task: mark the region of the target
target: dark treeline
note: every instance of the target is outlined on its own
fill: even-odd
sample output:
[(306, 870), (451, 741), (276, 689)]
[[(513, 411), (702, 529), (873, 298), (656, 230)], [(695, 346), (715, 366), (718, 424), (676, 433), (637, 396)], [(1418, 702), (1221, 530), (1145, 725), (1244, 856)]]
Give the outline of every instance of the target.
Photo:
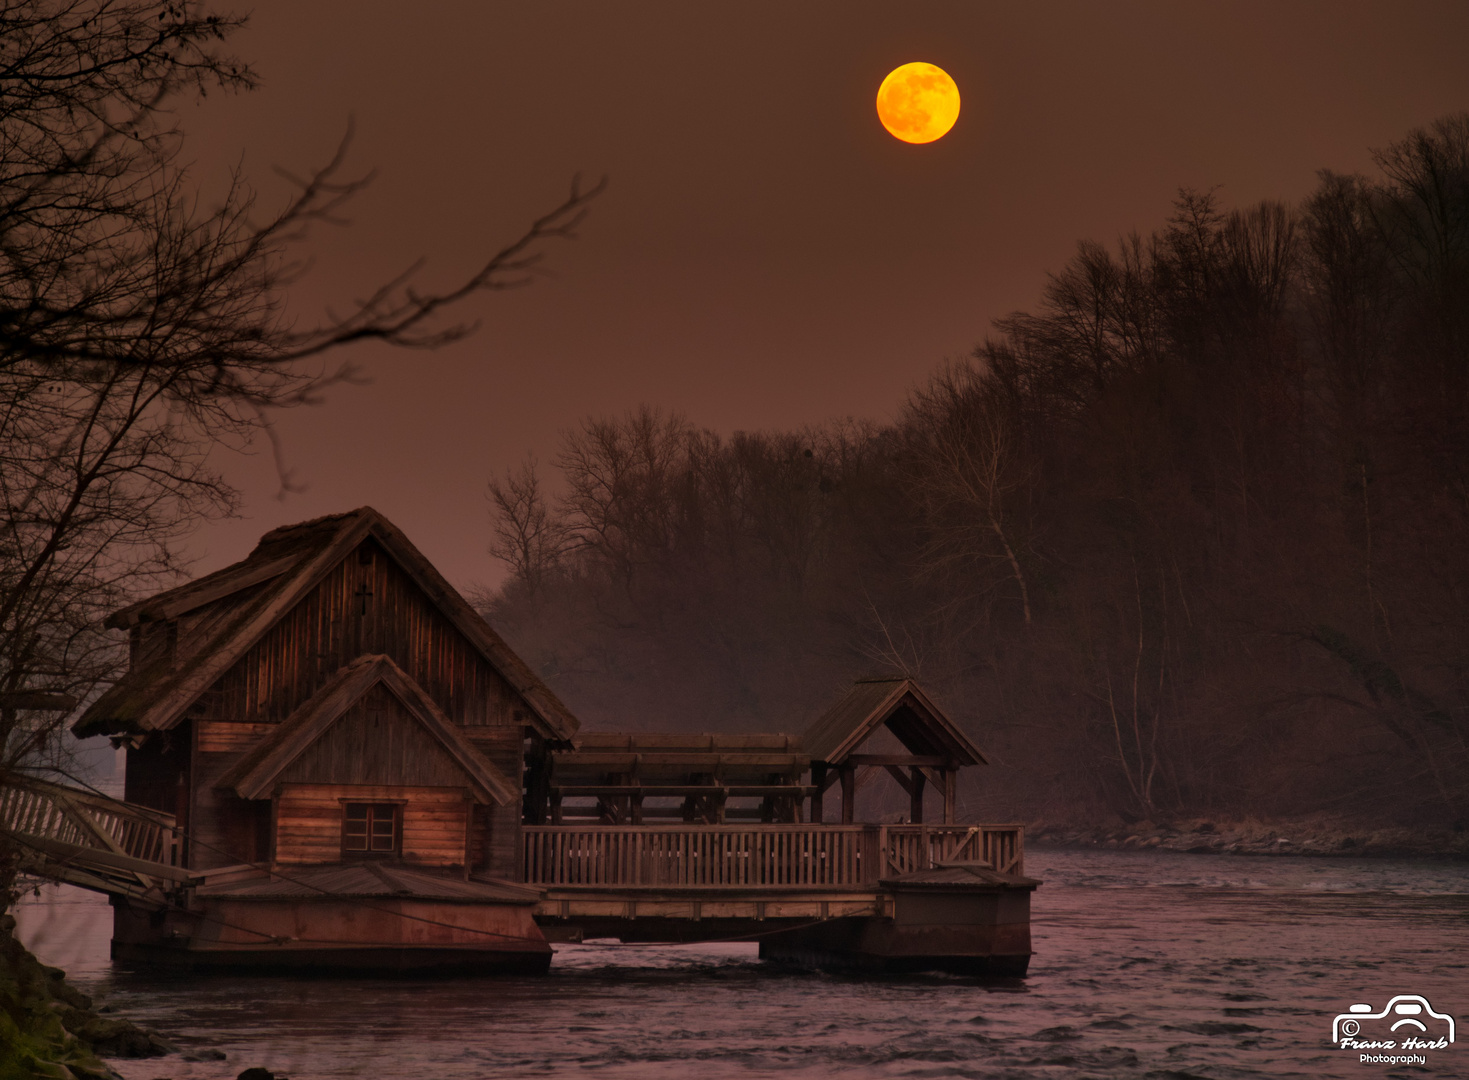
[(494, 549), (514, 570), (488, 614), (594, 727), (798, 730), (854, 674), (905, 671), (922, 678), (991, 753), (995, 764), (967, 796), (971, 812), (1057, 816), (1299, 815), (1317, 812), (1396, 823), (1469, 821), (1469, 204), (1469, 114), (1442, 120), (1377, 154), (1374, 178), (1325, 173), (1305, 203), (1228, 209), (1214, 193), (1183, 192), (1162, 229), (1106, 247), (1087, 242), (1048, 284), (1036, 311), (1006, 316), (968, 361), (947, 365), (913, 393), (892, 426), (841, 423), (784, 433), (717, 435), (648, 407), (619, 419), (590, 420), (564, 437), (551, 498), (530, 464), (490, 485), (496, 512)]

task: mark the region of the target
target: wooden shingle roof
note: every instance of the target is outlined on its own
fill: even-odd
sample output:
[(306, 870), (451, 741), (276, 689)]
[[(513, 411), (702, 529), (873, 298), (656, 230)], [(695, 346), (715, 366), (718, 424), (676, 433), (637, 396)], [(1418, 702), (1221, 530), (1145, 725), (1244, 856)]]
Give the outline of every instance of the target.
[(72, 728), (77, 736), (167, 729), (178, 723), (188, 708), (365, 539), (372, 536), (493, 668), (518, 692), (529, 707), (527, 720), (546, 737), (560, 741), (570, 740), (580, 725), (568, 709), (394, 525), (369, 506), (281, 528), (264, 535), (248, 558), (231, 567), (119, 610), (106, 619), (106, 626), (120, 629), (190, 616), (188, 634), (180, 636), (175, 660), (131, 670), (90, 706)]
[(883, 724), (914, 755), (947, 757), (957, 765), (987, 764), (987, 760), (971, 740), (910, 678), (860, 679), (801, 736), (801, 745), (812, 761), (836, 765), (852, 753)]

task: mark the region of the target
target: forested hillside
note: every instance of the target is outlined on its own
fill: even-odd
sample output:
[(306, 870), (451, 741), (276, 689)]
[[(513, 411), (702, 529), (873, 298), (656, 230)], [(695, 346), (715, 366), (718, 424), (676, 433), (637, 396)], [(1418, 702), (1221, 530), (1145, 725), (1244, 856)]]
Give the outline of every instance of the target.
[(723, 438), (651, 405), (627, 417), (590, 419), (569, 434), (543, 476), (529, 464), (494, 481), (495, 549), (514, 574), (485, 604), (489, 616), (591, 727), (799, 731), (854, 674), (906, 671), (922, 679), (995, 760), (966, 798), (973, 812), (1057, 817), (1331, 813), (1408, 824), (1469, 822), (1469, 114), (1444, 119), (1377, 153), (1372, 177), (1323, 174), (1304, 203), (1229, 207), (1214, 193), (1184, 191), (1162, 227), (1109, 246), (1087, 241), (1050, 279), (1034, 310), (1002, 318), (968, 361), (945, 366), (914, 390), (892, 426), (848, 422)]

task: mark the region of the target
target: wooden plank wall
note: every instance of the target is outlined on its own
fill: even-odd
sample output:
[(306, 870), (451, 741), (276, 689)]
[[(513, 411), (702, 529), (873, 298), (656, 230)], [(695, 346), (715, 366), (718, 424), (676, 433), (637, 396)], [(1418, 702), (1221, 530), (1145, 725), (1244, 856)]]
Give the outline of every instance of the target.
[[(191, 811), (202, 842), (189, 861), (194, 868), (221, 867), (259, 850), (260, 825), (248, 803), (212, 789), (220, 775), (323, 685), (341, 667), (364, 654), (385, 653), (393, 658), (513, 781), (521, 777), (522, 703), (516, 691), (491, 667), (375, 540), (368, 539), (292, 609), (189, 710), (197, 735)], [(397, 724), (398, 702), (379, 687), (372, 692), (390, 700), (360, 704), (285, 776), (288, 781), (463, 788), (464, 778), (457, 770), (446, 772), (447, 758), (415, 723), (411, 732)], [(476, 869), (515, 880), (519, 875), (521, 807), (514, 801), (480, 810), (474, 847)], [(359, 761), (348, 723), (378, 723), (380, 753)], [(346, 762), (362, 766), (344, 774), (337, 767)], [(334, 860), (340, 839), (333, 839)]]
[[(475, 841), (475, 869), (490, 876), (519, 881), (521, 876), (522, 848), (520, 834), (523, 807), (520, 799), (516, 798), (504, 805), (492, 804), (482, 809), (483, 830)], [(518, 788), (523, 769), (524, 736), (520, 728), (508, 728), (471, 730), (468, 734), (472, 744)]]
[(451, 719), (467, 726), (515, 725), (519, 696), (374, 540), (368, 540), (334, 569), (222, 677), (215, 686), (208, 719), (280, 723), (342, 666), (364, 654), (386, 653), (418, 683)]
[(341, 856), (343, 800), (367, 802), (407, 801), (403, 811), (402, 860), (424, 866), (463, 866), (465, 861), (467, 816), (470, 805), (460, 789), (384, 785), (370, 786), (286, 784), (276, 802), (275, 861), (282, 865), (340, 862)]
[(182, 825), (188, 813), (187, 788), (191, 746), (190, 723), (186, 720), (173, 730), (152, 734), (139, 746), (127, 749), (123, 799), (127, 801), (172, 814)]
[[(207, 751), (197, 747), (194, 756), (194, 784), (191, 803), (187, 865), (192, 869), (209, 869), (269, 859), (268, 843), (261, 844), (257, 815), (262, 812), (254, 803), (216, 789), (215, 783), (241, 755), (238, 751)], [(267, 813), (269, 804), (262, 804)]]
[(433, 737), (407, 711), (394, 694), (378, 683), (353, 705), (282, 773), (281, 782), (374, 785), (392, 784), (419, 787), (466, 787), (465, 773)]

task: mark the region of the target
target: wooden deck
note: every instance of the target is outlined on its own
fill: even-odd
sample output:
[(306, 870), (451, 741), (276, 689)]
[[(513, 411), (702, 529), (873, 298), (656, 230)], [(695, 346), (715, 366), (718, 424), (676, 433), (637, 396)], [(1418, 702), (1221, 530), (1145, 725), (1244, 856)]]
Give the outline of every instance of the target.
[(647, 826), (530, 826), (523, 828), (525, 883), (555, 888), (624, 889), (835, 889), (875, 888), (882, 879), (933, 868), (944, 862), (985, 861), (1001, 873), (1023, 874), (1023, 826), (1017, 825), (931, 826), (922, 825), (803, 825)]
[(537, 922), (553, 941), (615, 936), (625, 941), (695, 941), (723, 937), (754, 936), (819, 920), (893, 917), (895, 901), (883, 881), (947, 864), (984, 861), (1004, 874), (1023, 874), (1023, 826), (1015, 825), (801, 825), (645, 826), (545, 826), (524, 828), (525, 882), (546, 890), (535, 910)]

